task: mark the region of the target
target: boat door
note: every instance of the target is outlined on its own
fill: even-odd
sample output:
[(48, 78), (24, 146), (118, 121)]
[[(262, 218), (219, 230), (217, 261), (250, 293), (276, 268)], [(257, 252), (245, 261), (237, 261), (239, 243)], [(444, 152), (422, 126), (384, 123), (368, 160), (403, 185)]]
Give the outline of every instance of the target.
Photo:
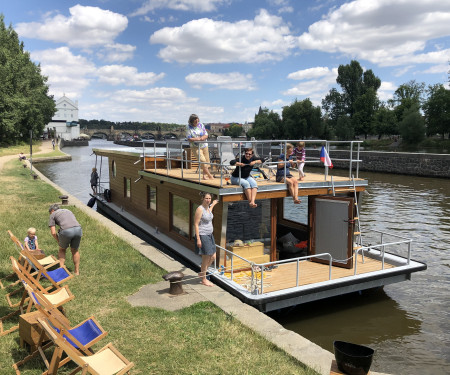
[[(353, 265), (353, 213), (354, 199), (350, 197), (314, 196), (310, 198), (309, 216), (310, 238), (310, 254), (330, 253), (333, 259), (332, 265), (351, 269)], [(311, 260), (322, 263), (329, 263), (329, 258), (319, 257)]]

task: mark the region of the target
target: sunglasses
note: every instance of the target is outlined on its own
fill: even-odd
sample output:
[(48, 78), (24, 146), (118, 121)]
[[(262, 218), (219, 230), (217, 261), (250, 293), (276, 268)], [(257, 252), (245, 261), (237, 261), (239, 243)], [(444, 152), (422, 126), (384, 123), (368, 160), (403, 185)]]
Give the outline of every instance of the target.
[(251, 155), (254, 153), (250, 152), (245, 152), (246, 155)]

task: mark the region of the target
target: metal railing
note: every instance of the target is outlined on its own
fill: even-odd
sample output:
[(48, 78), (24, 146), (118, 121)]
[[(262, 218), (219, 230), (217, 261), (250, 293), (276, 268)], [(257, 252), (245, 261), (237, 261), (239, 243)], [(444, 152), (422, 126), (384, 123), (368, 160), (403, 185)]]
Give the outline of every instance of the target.
[[(214, 267), (214, 272), (216, 275), (222, 273), (230, 273), (230, 280), (234, 281), (234, 276), (235, 272), (233, 259), (236, 257), (248, 265), (247, 266), (240, 264), (237, 268), (241, 270), (249, 267), (251, 271), (250, 292), (253, 294), (264, 294), (264, 272), (274, 266), (278, 267), (289, 264), (296, 263), (295, 283), (295, 287), (299, 287), (301, 283), (300, 263), (312, 258), (328, 258), (328, 281), (332, 280), (333, 259), (330, 253), (323, 253), (282, 260), (263, 263), (255, 263), (242, 257), (223, 247), (216, 245), (216, 248), (224, 251), (224, 258), (227, 257), (230, 259), (230, 266), (226, 268), (218, 269), (217, 264), (218, 260), (216, 259)], [(407, 248), (407, 253), (406, 257), (395, 254), (405, 260), (404, 264), (399, 263), (397, 266), (410, 264), (411, 256), (411, 246), (412, 240), (401, 236), (381, 231), (373, 230), (373, 232), (380, 234), (380, 243), (375, 245), (370, 245), (359, 248), (354, 251), (354, 256), (353, 276), (356, 276), (358, 271), (358, 254), (365, 252), (376, 256), (381, 262), (381, 270), (385, 270), (386, 247), (391, 249), (405, 244)], [(384, 242), (385, 236), (394, 237), (400, 239), (399, 241)], [(380, 270), (378, 270), (369, 272), (375, 272)], [(258, 278), (258, 273), (261, 276)], [(278, 291), (283, 289), (276, 289)]]
[[(209, 165), (211, 169), (214, 168), (218, 170), (220, 175), (220, 188), (226, 183), (225, 176), (230, 175), (230, 160), (223, 163), (220, 156), (223, 145), (231, 143), (231, 147), (235, 156), (240, 157), (243, 153), (244, 149), (248, 147), (252, 147), (257, 155), (265, 159), (260, 167), (275, 170), (279, 164), (283, 163), (285, 166), (285, 175), (288, 164), (291, 160), (279, 161), (272, 161), (273, 157), (273, 150), (280, 150), (278, 156), (282, 154), (286, 155), (287, 145), (289, 142), (295, 146), (298, 142), (303, 142), (307, 145), (323, 145), (331, 159), (331, 154), (330, 146), (349, 145), (350, 149), (350, 157), (347, 159), (341, 159), (333, 158), (333, 160), (343, 162), (348, 162), (349, 168), (349, 178), (351, 178), (353, 168), (357, 169), (354, 176), (358, 179), (359, 173), (360, 153), (360, 145), (363, 141), (338, 141), (316, 140), (268, 140), (258, 141), (254, 140), (246, 141), (237, 140), (226, 141), (222, 140), (208, 141), (201, 142), (208, 145), (209, 151), (218, 151), (218, 157), (214, 160), (209, 162), (193, 161), (198, 164), (199, 171), (198, 176), (198, 181), (201, 182), (201, 171), (204, 165)], [(186, 146), (186, 142), (170, 140), (165, 142), (165, 152), (157, 152), (158, 145), (156, 141), (149, 142), (143, 141), (142, 151), (142, 155), (144, 159), (144, 169), (153, 169), (156, 173), (157, 167), (157, 158), (165, 160), (166, 175), (172, 168), (172, 160), (180, 165), (181, 173), (181, 177), (184, 178), (184, 170), (187, 169), (187, 165), (193, 162), (192, 160), (187, 158)], [(320, 157), (307, 157), (305, 164), (320, 163)], [(194, 147), (190, 146), (191, 150), (199, 155), (200, 145)], [(325, 166), (325, 180), (327, 179), (329, 166)], [(153, 157), (153, 161), (148, 163), (145, 157)], [(352, 158), (356, 152), (356, 159)], [(239, 167), (239, 179), (241, 178)]]

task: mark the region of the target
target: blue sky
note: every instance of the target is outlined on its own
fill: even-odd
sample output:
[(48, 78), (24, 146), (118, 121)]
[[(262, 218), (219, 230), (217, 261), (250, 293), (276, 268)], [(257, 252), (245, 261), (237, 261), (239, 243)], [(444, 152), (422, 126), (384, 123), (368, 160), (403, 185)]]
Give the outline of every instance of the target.
[(40, 0), (2, 0), (0, 7), (7, 25), (12, 24), (34, 61), (41, 64), (42, 72), (49, 77), (50, 93), (58, 98), (64, 94), (72, 100), (78, 100), (80, 118), (116, 121), (148, 121), (186, 124), (190, 113), (197, 113), (203, 122), (238, 122), (253, 121), (258, 108), (262, 106), (281, 113), (282, 107), (309, 97), (317, 106), (332, 87), (336, 87), (337, 67), (356, 58), (364, 69), (372, 69), (382, 82), (379, 98), (387, 101), (399, 85), (414, 80), (428, 84), (446, 83), (450, 57), (450, 1), (434, 0), (304, 0), (100, 0), (96, 1)]

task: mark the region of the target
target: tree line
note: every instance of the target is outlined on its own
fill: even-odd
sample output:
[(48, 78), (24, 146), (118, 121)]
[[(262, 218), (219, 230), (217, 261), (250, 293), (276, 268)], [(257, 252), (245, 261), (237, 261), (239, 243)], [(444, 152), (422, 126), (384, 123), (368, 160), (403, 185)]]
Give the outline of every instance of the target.
[(186, 126), (178, 124), (171, 123), (149, 122), (138, 122), (134, 121), (122, 122), (118, 122), (108, 121), (103, 119), (99, 120), (90, 120), (80, 119), (79, 122), (81, 130), (84, 129), (109, 129), (112, 127), (116, 130), (121, 130), (134, 131), (138, 130), (143, 131), (151, 131), (155, 132), (162, 131), (175, 131), (181, 128), (184, 130)]
[(364, 71), (358, 61), (353, 60), (347, 65), (339, 65), (336, 82), (342, 90), (331, 89), (322, 101), (322, 107), (313, 105), (309, 98), (301, 101), (296, 100), (290, 105), (283, 107), (281, 116), (275, 111), (260, 107), (255, 117), (253, 129), (249, 131), (247, 135), (259, 139), (307, 139), (311, 138), (326, 139), (353, 140), (357, 135), (366, 138), (370, 135), (383, 136), (395, 136), (400, 135), (407, 144), (416, 144), (420, 142), (427, 136), (439, 135), (443, 140), (446, 134), (450, 136), (450, 91), (441, 84), (427, 85), (413, 80), (401, 85), (394, 93), (393, 98), (384, 103), (378, 97), (377, 93), (382, 81), (370, 70)]
[(40, 66), (31, 61), (29, 53), (24, 50), (24, 44), (19, 39), (17, 34), (10, 25), (7, 29), (4, 22), (4, 16), (0, 13), (0, 141), (0, 145), (5, 146), (29, 140), (31, 134), (34, 140), (42, 135), (45, 125), (50, 122), (56, 111), (56, 106), (53, 97), (48, 92), (47, 77), (42, 75)]

